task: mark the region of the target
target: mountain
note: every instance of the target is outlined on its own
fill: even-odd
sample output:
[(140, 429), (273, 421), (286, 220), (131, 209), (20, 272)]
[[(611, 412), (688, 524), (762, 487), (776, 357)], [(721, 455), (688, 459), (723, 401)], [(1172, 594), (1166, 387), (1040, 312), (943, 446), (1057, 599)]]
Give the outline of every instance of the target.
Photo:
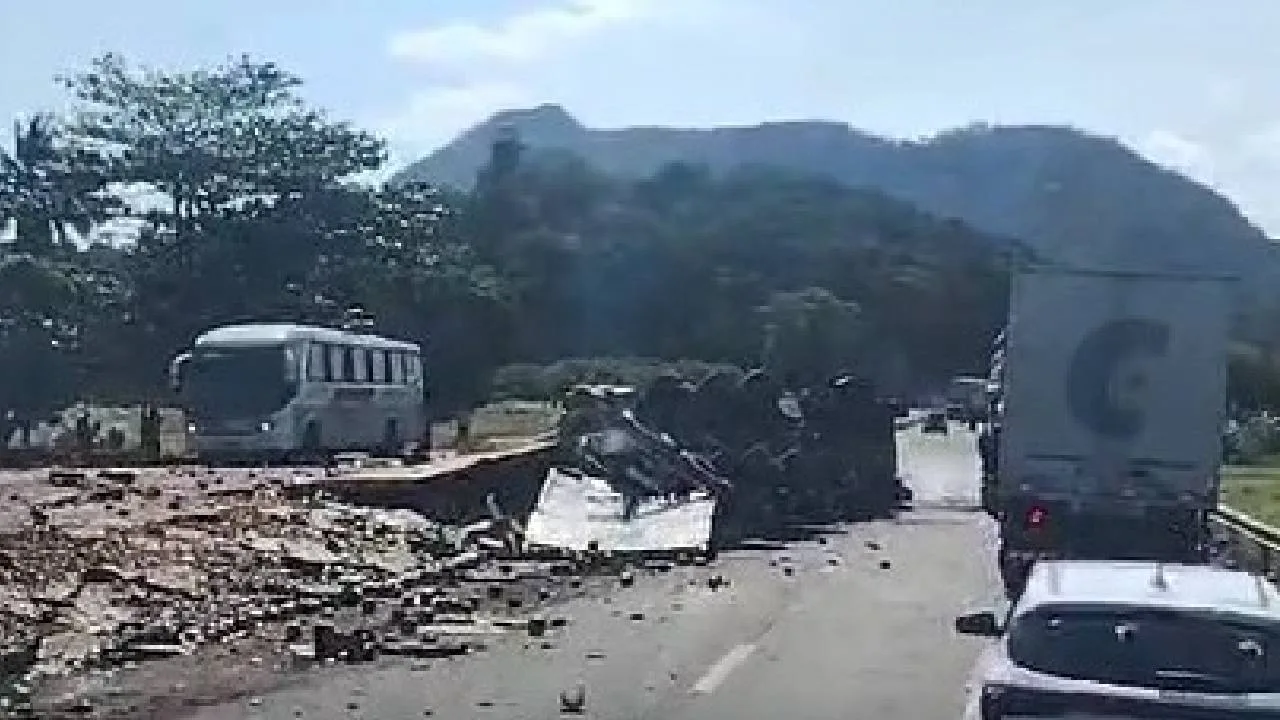
[(417, 180), (468, 188), (500, 133), (514, 130), (531, 150), (556, 149), (572, 151), (608, 174), (645, 178), (671, 162), (703, 164), (718, 172), (742, 165), (769, 165), (829, 176), (851, 186), (870, 186), (910, 202), (935, 215), (955, 217), (994, 235), (1021, 238), (1044, 256), (1081, 265), (1135, 266), (1211, 270), (1243, 275), (1250, 289), (1271, 288), (1280, 277), (1280, 255), (1262, 231), (1250, 223), (1229, 200), (1208, 188), (1145, 159), (1116, 140), (1057, 126), (969, 126), (917, 141), (885, 139), (830, 121), (773, 122), (754, 126), (695, 129), (640, 127), (615, 130), (588, 129), (559, 106), (545, 105), (533, 109), (505, 111), (472, 128), (436, 152), (404, 169), (395, 180)]

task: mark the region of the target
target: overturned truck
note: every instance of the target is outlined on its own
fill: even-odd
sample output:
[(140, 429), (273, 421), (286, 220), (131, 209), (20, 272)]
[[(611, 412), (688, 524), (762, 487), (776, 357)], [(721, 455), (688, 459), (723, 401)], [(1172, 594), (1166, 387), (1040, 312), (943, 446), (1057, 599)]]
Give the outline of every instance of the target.
[(889, 516), (911, 496), (898, 477), (892, 408), (878, 399), (871, 384), (850, 374), (836, 377), (824, 387), (795, 390), (786, 388), (758, 369), (741, 376), (716, 372), (695, 385), (673, 374), (660, 376), (643, 393), (634, 395), (607, 388), (581, 390), (561, 426), (560, 451), (555, 472), (573, 472), (604, 479), (624, 500), (621, 512), (625, 521), (645, 502), (662, 497), (676, 503), (696, 495), (715, 499), (714, 537), (717, 543), (795, 525)]

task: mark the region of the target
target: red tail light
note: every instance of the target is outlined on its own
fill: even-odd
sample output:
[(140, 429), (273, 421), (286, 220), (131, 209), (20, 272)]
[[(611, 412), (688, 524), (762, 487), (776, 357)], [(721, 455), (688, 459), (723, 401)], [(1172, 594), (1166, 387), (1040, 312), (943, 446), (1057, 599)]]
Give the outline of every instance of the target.
[(1040, 506), (1032, 506), (1027, 512), (1025, 520), (1025, 524), (1027, 528), (1032, 530), (1039, 529), (1046, 525), (1048, 520), (1048, 511), (1044, 508)]

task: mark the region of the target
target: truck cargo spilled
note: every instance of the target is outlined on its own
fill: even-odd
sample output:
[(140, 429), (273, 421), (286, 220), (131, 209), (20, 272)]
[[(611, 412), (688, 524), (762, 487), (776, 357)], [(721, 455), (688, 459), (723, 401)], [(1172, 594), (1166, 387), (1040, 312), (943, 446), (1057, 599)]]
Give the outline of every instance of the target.
[(911, 495), (898, 478), (893, 411), (877, 400), (869, 385), (848, 375), (835, 378), (825, 387), (789, 391), (763, 371), (754, 371), (739, 379), (715, 373), (695, 385), (670, 374), (660, 377), (642, 393), (625, 387), (581, 386), (572, 395), (553, 463), (529, 523), (530, 541), (570, 549), (588, 546), (638, 552), (691, 549), (707, 552), (751, 538), (780, 534), (793, 527), (891, 516)]

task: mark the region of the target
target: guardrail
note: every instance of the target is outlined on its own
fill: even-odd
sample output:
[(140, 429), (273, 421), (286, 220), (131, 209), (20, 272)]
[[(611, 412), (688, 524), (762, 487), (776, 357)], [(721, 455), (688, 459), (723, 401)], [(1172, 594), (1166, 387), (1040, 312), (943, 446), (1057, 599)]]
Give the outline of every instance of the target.
[(1211, 516), (1211, 520), (1219, 531), (1225, 531), (1230, 548), (1231, 559), (1237, 566), (1266, 575), (1274, 580), (1280, 579), (1280, 528), (1273, 527), (1237, 510), (1221, 505)]

